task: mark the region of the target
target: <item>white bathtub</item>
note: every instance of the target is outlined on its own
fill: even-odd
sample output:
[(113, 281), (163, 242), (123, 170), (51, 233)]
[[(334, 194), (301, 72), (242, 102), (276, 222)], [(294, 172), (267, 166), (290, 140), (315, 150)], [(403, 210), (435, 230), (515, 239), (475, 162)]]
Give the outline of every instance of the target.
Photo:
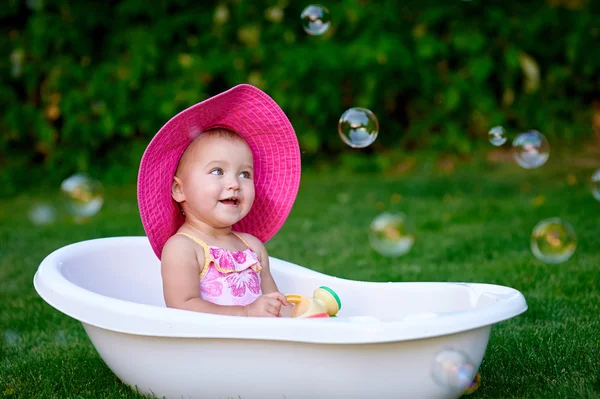
[(498, 285), (453, 283), (382, 283), (353, 281), (332, 277), (274, 258), (270, 259), (273, 276), (282, 292), (309, 295), (320, 285), (327, 285), (338, 293), (343, 305), (336, 319), (245, 318), (206, 314), (166, 308), (163, 301), (159, 262), (145, 237), (116, 237), (80, 242), (58, 249), (43, 260), (34, 278), (35, 289), (44, 300), (58, 310), (80, 321), (103, 360), (122, 381), (142, 392), (169, 398), (239, 398), (243, 399), (296, 398), (458, 398), (460, 391), (438, 384), (431, 375), (434, 358), (442, 350), (457, 350), (467, 354), (476, 372), (485, 353), (492, 325), (520, 314), (528, 308), (523, 296), (516, 290)]

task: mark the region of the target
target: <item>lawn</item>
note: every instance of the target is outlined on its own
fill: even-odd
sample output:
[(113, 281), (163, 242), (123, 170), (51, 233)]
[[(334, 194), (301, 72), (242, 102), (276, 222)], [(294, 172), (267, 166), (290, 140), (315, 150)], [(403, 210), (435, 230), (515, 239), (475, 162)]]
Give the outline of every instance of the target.
[[(529, 310), (518, 317), (495, 325), (481, 369), (482, 385), (470, 398), (600, 398), (599, 334), (600, 330), (600, 254), (598, 250), (600, 205), (590, 193), (590, 176), (599, 166), (599, 155), (553, 154), (546, 165), (536, 170), (524, 170), (509, 161), (492, 162), (482, 158), (477, 161), (450, 165), (414, 155), (415, 166), (394, 175), (351, 175), (337, 171), (325, 173), (305, 173), (294, 209), (283, 228), (266, 246), (271, 255), (338, 277), (374, 281), (448, 281), (481, 282), (510, 286), (522, 292), (528, 302)], [(144, 235), (136, 208), (135, 186), (106, 186), (105, 203), (100, 213), (87, 224), (75, 224), (65, 217), (59, 217), (52, 225), (36, 226), (27, 219), (28, 210), (35, 201), (47, 200), (61, 203), (57, 193), (30, 191), (13, 198), (0, 200), (0, 398), (137, 398), (142, 397), (120, 382), (104, 364), (92, 346), (80, 324), (47, 305), (34, 290), (32, 280), (38, 265), (47, 254), (67, 244), (88, 239), (111, 236)], [(410, 253), (398, 258), (386, 258), (372, 251), (368, 242), (368, 225), (381, 211), (402, 211), (409, 217), (417, 230), (416, 242)], [(532, 255), (529, 245), (532, 228), (541, 220), (557, 216), (569, 221), (578, 235), (577, 251), (569, 260), (560, 264), (545, 264)]]

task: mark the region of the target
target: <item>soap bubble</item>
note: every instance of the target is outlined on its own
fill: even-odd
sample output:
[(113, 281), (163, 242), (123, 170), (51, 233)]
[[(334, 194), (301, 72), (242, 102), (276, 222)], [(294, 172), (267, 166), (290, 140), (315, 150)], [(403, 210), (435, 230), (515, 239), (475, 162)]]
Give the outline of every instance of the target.
[(3, 333), (4, 342), (5, 342), (7, 346), (17, 346), (21, 340), (20, 335), (16, 332), (12, 330), (5, 330)]
[(481, 383), (481, 376), (479, 372), (477, 372), (474, 379), (469, 385), (463, 392), (463, 395), (469, 395), (476, 391), (479, 387)]
[(354, 107), (347, 110), (343, 113), (338, 123), (338, 131), (341, 138), (348, 146), (355, 148), (363, 148), (368, 146), (374, 142), (377, 137), (379, 127), (377, 119), (373, 112), (367, 109), (358, 107)]
[(536, 168), (543, 165), (547, 160), (549, 156), (550, 148), (549, 144), (545, 136), (539, 132), (534, 130), (529, 131), (518, 135), (513, 142), (513, 156), (516, 162), (522, 167), (528, 169)]
[(577, 244), (577, 238), (573, 227), (568, 223), (558, 218), (551, 218), (539, 222), (534, 228), (531, 235), (531, 249), (536, 258), (546, 263), (561, 263), (569, 259), (575, 251)]
[(31, 222), (36, 225), (46, 225), (50, 224), (54, 222), (56, 218), (56, 209), (52, 205), (44, 203), (40, 203), (33, 206), (29, 211), (28, 215)]
[(465, 353), (458, 350), (445, 349), (439, 352), (434, 359), (432, 367), (432, 377), (437, 384), (445, 389), (455, 390), (461, 392), (468, 388), (474, 380), (476, 370)]
[(307, 6), (301, 13), (301, 17), (303, 29), (310, 35), (320, 35), (324, 33), (329, 29), (330, 25), (330, 15), (328, 9), (321, 5), (316, 4)]
[(68, 212), (77, 220), (82, 220), (94, 216), (101, 208), (103, 204), (103, 186), (99, 181), (92, 179), (84, 174), (76, 174), (62, 181), (61, 190), (65, 199), (65, 204)]
[(600, 169), (598, 169), (593, 175), (591, 179), (592, 181), (592, 193), (595, 199), (599, 201), (600, 201)]
[(69, 342), (69, 338), (68, 335), (65, 330), (60, 330), (55, 334), (54, 341), (59, 345), (64, 345), (68, 343)]
[(500, 146), (504, 144), (507, 140), (506, 132), (504, 128), (500, 126), (496, 126), (490, 130), (488, 134), (489, 140), (494, 146)]
[(374, 250), (382, 255), (391, 257), (404, 255), (410, 251), (415, 241), (415, 237), (413, 227), (407, 220), (404, 214), (400, 213), (382, 213), (373, 220), (370, 226), (369, 238), (371, 246)]

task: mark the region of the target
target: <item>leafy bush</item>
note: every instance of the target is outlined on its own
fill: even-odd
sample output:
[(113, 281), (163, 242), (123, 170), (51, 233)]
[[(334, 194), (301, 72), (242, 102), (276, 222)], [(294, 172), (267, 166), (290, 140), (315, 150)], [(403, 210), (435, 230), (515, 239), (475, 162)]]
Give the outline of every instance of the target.
[(11, 0), (0, 9), (2, 58), (0, 62), (0, 100), (4, 107), (0, 121), (0, 193), (10, 194), (23, 184), (56, 184), (75, 171), (86, 171), (106, 182), (135, 182), (140, 156), (154, 133), (176, 112), (242, 82), (253, 84), (268, 92), (288, 114), (298, 134), (305, 162), (334, 158), (343, 151), (349, 153), (337, 135), (337, 120), (351, 106), (369, 107), (380, 119), (380, 136), (373, 146), (361, 152), (377, 153), (377, 166), (390, 164), (380, 158), (389, 150), (423, 148), (468, 155), (479, 141), (485, 143), (488, 128), (501, 124), (511, 131), (536, 128), (553, 140), (570, 142), (590, 135), (591, 105), (600, 90), (599, 2), (580, 0), (555, 0), (528, 2), (494, 1), (378, 1), (345, 0), (326, 5), (332, 14), (332, 26), (325, 35), (313, 37), (303, 33), (299, 16), (305, 3), (287, 1), (159, 1), (150, 3), (139, 0), (97, 1)]

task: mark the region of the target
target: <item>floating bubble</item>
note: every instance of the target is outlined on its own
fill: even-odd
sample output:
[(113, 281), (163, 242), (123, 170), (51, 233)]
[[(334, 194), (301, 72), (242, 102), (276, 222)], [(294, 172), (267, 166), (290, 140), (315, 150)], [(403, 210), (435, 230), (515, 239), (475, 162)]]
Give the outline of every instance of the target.
[(479, 387), (481, 383), (481, 376), (479, 372), (477, 372), (474, 379), (465, 390), (464, 389), (463, 395), (469, 395), (476, 391)]
[(31, 222), (36, 225), (46, 225), (50, 224), (54, 222), (56, 218), (56, 210), (54, 206), (44, 203), (40, 203), (42, 204), (37, 204), (32, 207), (29, 212), (28, 215)]
[(415, 241), (415, 237), (413, 227), (407, 220), (404, 214), (400, 213), (382, 213), (373, 220), (370, 226), (369, 238), (371, 246), (374, 250), (384, 256), (394, 257), (403, 255), (409, 252), (413, 246)]
[(20, 340), (20, 336), (17, 332), (10, 330), (5, 330), (3, 333), (3, 337), (5, 342), (7, 346), (16, 346), (19, 344)]
[(507, 140), (506, 132), (504, 128), (500, 126), (496, 126), (490, 130), (488, 134), (489, 140), (494, 146), (500, 146), (504, 144)]
[(302, 11), (301, 15), (302, 25), (305, 32), (311, 35), (320, 35), (324, 33), (329, 29), (330, 25), (330, 15), (328, 9), (321, 5), (316, 4), (314, 5), (309, 5)]
[(600, 170), (599, 168), (593, 175), (591, 179), (592, 181), (592, 193), (593, 195), (596, 200), (600, 201)]
[(549, 157), (550, 150), (550, 146), (545, 136), (541, 133), (534, 130), (529, 131), (518, 135), (513, 142), (513, 156), (516, 162), (522, 167), (528, 169), (536, 168), (543, 165)]
[(358, 107), (354, 107), (347, 110), (343, 113), (338, 123), (338, 131), (341, 138), (348, 146), (355, 148), (363, 148), (368, 146), (374, 142), (377, 137), (379, 127), (377, 119), (373, 112), (367, 109)]
[(69, 342), (69, 338), (67, 333), (63, 330), (59, 330), (55, 335), (54, 340), (58, 345), (64, 345), (68, 343)]
[(531, 235), (531, 249), (536, 258), (546, 263), (553, 263), (551, 264), (561, 263), (569, 259), (575, 251), (577, 244), (577, 238), (573, 227), (568, 223), (558, 218), (551, 218), (539, 222), (534, 228)]
[(65, 199), (65, 205), (68, 211), (76, 220), (80, 221), (94, 216), (101, 208), (103, 204), (103, 186), (99, 181), (92, 179), (84, 174), (76, 174), (62, 181), (61, 190)]
[(445, 389), (461, 392), (468, 388), (474, 380), (475, 374), (475, 368), (465, 353), (459, 350), (447, 349), (439, 352), (434, 359), (432, 367), (432, 376), (435, 382), (440, 386)]

